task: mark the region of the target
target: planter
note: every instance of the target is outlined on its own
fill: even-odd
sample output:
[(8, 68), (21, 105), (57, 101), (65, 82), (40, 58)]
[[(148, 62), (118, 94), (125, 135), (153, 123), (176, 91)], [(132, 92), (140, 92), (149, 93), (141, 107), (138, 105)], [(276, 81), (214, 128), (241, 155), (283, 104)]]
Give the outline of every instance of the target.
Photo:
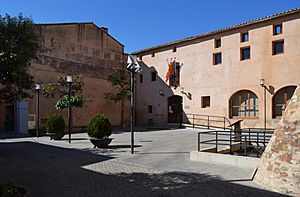
[(90, 138), (91, 143), (95, 146), (93, 147), (104, 148), (108, 147), (108, 146), (111, 142), (113, 138), (108, 138), (100, 139), (94, 138)]
[(47, 133), (47, 134), (50, 138), (50, 140), (59, 140), (63, 138), (65, 134), (66, 133)]

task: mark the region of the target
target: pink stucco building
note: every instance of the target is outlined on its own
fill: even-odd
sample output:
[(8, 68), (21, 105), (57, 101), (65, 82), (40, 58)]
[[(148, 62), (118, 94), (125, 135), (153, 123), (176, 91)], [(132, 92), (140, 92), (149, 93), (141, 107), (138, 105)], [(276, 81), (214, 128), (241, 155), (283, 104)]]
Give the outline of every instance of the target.
[[(211, 32), (190, 37), (138, 51), (133, 53), (141, 62), (143, 69), (143, 74), (137, 77), (137, 124), (157, 124), (171, 122), (176, 122), (177, 116), (182, 107), (185, 120), (192, 114), (219, 115), (227, 118), (232, 122), (243, 118), (242, 127), (264, 127), (265, 112), (266, 108), (266, 117), (267, 127), (275, 127), (285, 108), (286, 103), (292, 95), (300, 80), (300, 9), (298, 8)], [(264, 88), (260, 83), (263, 78), (266, 89), (266, 103), (264, 103)], [(174, 66), (169, 71), (169, 65), (172, 60)], [(172, 72), (170, 76), (166, 77), (168, 71)]]

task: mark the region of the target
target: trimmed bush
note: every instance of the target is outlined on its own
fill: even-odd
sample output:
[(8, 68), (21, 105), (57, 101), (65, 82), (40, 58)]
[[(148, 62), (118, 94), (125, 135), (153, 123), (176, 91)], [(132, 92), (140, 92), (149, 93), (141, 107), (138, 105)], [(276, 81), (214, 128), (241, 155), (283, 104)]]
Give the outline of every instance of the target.
[(112, 126), (110, 122), (108, 117), (104, 114), (97, 114), (97, 115), (93, 117), (87, 127), (87, 132), (89, 136), (95, 138), (99, 139), (108, 138), (112, 133)]
[(56, 114), (52, 114), (54, 115), (50, 115), (47, 119), (45, 126), (46, 130), (46, 133), (64, 133), (65, 127), (65, 123), (62, 115)]

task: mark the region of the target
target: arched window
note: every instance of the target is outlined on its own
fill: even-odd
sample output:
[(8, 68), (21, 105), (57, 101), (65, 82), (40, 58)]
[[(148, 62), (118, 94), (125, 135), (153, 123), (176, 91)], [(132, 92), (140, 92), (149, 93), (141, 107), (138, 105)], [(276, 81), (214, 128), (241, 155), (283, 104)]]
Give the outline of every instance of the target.
[(272, 117), (274, 118), (278, 118), (282, 117), (282, 115), (286, 107), (287, 102), (292, 96), (296, 88), (296, 86), (286, 86), (277, 91), (273, 97), (272, 102)]
[(258, 98), (254, 92), (247, 90), (242, 90), (237, 92), (230, 98), (229, 105), (230, 103), (230, 111), (229, 116), (230, 118), (237, 117), (257, 117), (258, 115), (258, 108), (259, 110), (258, 102)]

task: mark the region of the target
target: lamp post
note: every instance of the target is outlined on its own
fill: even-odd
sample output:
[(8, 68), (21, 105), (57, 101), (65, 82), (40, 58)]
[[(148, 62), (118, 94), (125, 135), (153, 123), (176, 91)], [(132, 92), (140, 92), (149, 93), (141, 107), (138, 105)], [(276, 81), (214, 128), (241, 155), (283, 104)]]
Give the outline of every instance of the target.
[(36, 84), (35, 86), (36, 92), (36, 118), (37, 116), (36, 125), (36, 136), (38, 139), (39, 135), (39, 118), (40, 120), (39, 115), (39, 97), (41, 86), (40, 84)]
[(135, 59), (130, 55), (128, 56), (127, 65), (128, 63), (127, 70), (129, 70), (131, 73), (131, 154), (134, 154), (134, 134), (135, 116), (135, 74), (143, 72), (137, 60)]
[(68, 85), (68, 125), (69, 139), (69, 143), (71, 143), (71, 139), (72, 123), (72, 109), (70, 101), (71, 97), (71, 88), (73, 81), (72, 76), (66, 76), (66, 81)]
[(266, 130), (266, 92), (267, 88), (265, 84), (265, 80), (264, 79), (260, 79), (260, 84), (264, 89), (264, 130)]
[(264, 142), (265, 144), (265, 139), (266, 125), (266, 120), (267, 122), (266, 117), (266, 92), (267, 88), (265, 84), (265, 80), (264, 79), (260, 79), (260, 84), (264, 89)]

